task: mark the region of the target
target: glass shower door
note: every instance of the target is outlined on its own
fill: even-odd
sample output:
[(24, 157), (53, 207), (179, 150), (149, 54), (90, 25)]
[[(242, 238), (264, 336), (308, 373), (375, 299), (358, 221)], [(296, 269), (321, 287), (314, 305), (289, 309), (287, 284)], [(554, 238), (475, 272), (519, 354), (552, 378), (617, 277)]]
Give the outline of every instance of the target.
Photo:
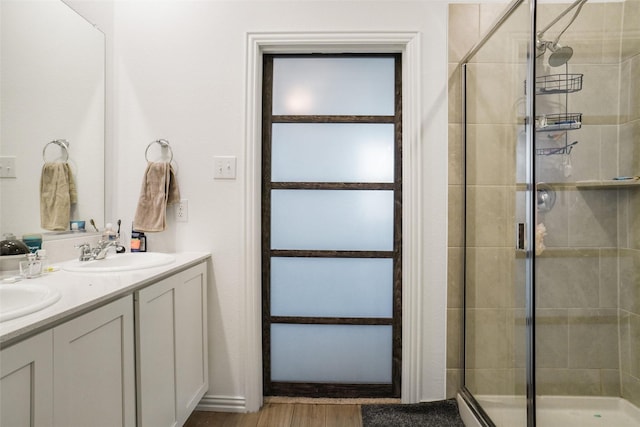
[(532, 224), (526, 202), (528, 189), (526, 172), (529, 161), (526, 148), (530, 146), (526, 125), (527, 109), (525, 83), (527, 79), (530, 15), (528, 3), (521, 3), (463, 66), (465, 93), (465, 253), (465, 331), (464, 386), (479, 405), (479, 410), (499, 427), (523, 427), (527, 425), (527, 374), (526, 311), (527, 275), (525, 271), (527, 261), (526, 240), (527, 228)]
[[(628, 427), (640, 425), (640, 232), (640, 181), (633, 179), (615, 179), (623, 176), (632, 177), (640, 175), (640, 106), (635, 88), (640, 87), (638, 31), (640, 27), (640, 2), (633, 0), (620, 3), (543, 3), (538, 7), (539, 40), (542, 47), (536, 54), (536, 180), (539, 191), (544, 191), (544, 203), (539, 203), (537, 221), (540, 233), (535, 262), (536, 324), (536, 417), (538, 427), (598, 425)], [(563, 48), (553, 47), (554, 40)]]

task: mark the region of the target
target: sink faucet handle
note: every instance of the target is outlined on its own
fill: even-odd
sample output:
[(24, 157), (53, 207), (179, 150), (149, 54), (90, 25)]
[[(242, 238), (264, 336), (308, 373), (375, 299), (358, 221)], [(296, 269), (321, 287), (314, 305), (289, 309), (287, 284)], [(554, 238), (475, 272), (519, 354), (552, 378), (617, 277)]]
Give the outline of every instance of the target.
[(116, 245), (119, 242), (116, 240), (102, 240), (102, 239), (98, 241), (97, 246), (100, 249), (108, 248), (108, 247)]
[(80, 250), (79, 260), (82, 261), (86, 261), (91, 259), (92, 258), (91, 253), (91, 248), (89, 243), (84, 243), (76, 245), (75, 244), (75, 248)]
[(97, 247), (93, 251), (94, 259), (101, 260), (105, 258), (107, 254), (108, 249), (112, 247), (116, 247), (118, 243), (114, 240), (99, 240)]

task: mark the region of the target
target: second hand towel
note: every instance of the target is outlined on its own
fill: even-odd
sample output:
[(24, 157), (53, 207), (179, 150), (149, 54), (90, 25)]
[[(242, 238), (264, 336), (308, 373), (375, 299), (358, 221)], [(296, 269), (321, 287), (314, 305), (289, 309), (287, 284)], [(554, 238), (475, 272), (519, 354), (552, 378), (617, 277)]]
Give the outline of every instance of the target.
[(167, 162), (150, 162), (147, 166), (143, 179), (142, 186), (133, 224), (133, 228), (138, 231), (149, 232), (157, 232), (166, 230), (166, 207), (171, 204), (176, 203), (180, 200), (180, 193), (173, 167)]

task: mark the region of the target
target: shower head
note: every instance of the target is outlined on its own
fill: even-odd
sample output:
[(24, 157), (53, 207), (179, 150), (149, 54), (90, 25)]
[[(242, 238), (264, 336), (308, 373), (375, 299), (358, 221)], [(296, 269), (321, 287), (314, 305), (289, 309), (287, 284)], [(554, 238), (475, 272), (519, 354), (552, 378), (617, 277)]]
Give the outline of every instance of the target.
[[(576, 19), (587, 0), (577, 0), (573, 3), (544, 28), (536, 33), (536, 39), (537, 53), (536, 57), (542, 56), (548, 48), (552, 52), (549, 58), (549, 66), (556, 67), (566, 64), (573, 55), (573, 49), (567, 46), (561, 46), (559, 43), (560, 38), (569, 27)], [(569, 21), (553, 41), (547, 41), (543, 39), (543, 34), (554, 25), (569, 12), (576, 7), (578, 7)]]
[(573, 54), (573, 49), (568, 46), (563, 46), (556, 44), (554, 45), (550, 45), (549, 48), (552, 52), (548, 60), (550, 67), (556, 67), (561, 66), (567, 63)]
[(564, 65), (569, 61), (573, 54), (573, 49), (568, 46), (563, 46), (555, 42), (547, 41), (543, 41), (539, 40), (537, 48), (538, 53), (535, 57), (540, 57), (545, 53), (547, 49), (551, 52), (551, 54), (548, 59), (548, 62), (551, 67), (556, 67)]

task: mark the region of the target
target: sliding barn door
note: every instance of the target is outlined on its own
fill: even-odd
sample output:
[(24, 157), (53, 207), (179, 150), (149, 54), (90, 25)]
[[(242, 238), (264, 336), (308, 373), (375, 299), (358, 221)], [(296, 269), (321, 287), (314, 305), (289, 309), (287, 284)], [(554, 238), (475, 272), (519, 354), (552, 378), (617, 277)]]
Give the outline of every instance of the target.
[(401, 345), (401, 55), (376, 55), (266, 55), (264, 59), (263, 100), (263, 358), (265, 395), (352, 397), (400, 397)]

